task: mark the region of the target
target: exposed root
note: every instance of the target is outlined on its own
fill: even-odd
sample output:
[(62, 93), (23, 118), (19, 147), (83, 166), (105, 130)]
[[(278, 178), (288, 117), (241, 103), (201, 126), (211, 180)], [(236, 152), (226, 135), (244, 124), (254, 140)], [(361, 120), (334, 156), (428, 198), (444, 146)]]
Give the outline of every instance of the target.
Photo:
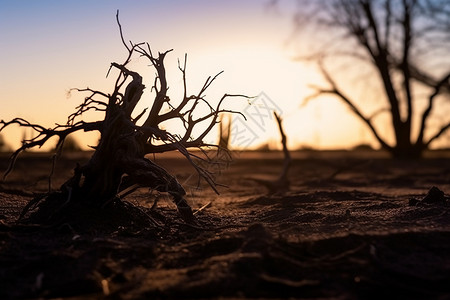
[(193, 213), (193, 215), (196, 215), (197, 214), (206, 208), (210, 206), (211, 206), (212, 202), (210, 201), (204, 205), (198, 209), (198, 210)]

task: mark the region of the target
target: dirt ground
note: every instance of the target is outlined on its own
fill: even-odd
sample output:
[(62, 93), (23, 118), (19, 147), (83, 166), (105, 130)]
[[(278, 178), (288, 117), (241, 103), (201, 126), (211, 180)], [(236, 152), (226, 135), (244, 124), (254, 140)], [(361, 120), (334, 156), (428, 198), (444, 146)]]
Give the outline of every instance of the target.
[[(158, 156), (156, 160), (178, 178), (188, 191), (188, 201), (195, 211), (206, 204), (212, 203), (196, 214), (197, 226), (185, 224), (178, 216), (175, 207), (163, 194), (154, 207), (156, 196), (144, 188), (124, 198), (125, 204), (113, 204), (96, 213), (78, 216), (82, 220), (96, 220), (91, 222), (65, 223), (50, 227), (36, 226), (16, 222), (21, 210), (35, 193), (46, 191), (51, 163), (48, 155), (27, 153), (17, 161), (16, 169), (5, 182), (0, 183), (0, 299), (62, 298), (67, 299), (137, 299), (222, 298), (375, 299), (450, 299), (450, 206), (446, 195), (443, 203), (410, 205), (411, 199), (422, 200), (433, 186), (450, 193), (450, 154), (445, 152), (429, 153), (427, 159), (411, 161), (395, 161), (378, 152), (293, 152), (293, 163), (289, 175), (291, 190), (285, 193), (270, 195), (258, 181), (274, 179), (281, 170), (282, 153), (236, 153), (234, 160), (229, 166), (222, 166), (216, 181), (228, 186), (220, 189), (220, 196), (203, 185), (198, 188), (195, 172), (186, 162), (174, 155)], [(77, 154), (59, 159), (52, 184), (55, 189), (70, 176), (76, 162), (85, 162), (88, 154)], [(1, 171), (7, 168), (7, 155), (0, 156)]]

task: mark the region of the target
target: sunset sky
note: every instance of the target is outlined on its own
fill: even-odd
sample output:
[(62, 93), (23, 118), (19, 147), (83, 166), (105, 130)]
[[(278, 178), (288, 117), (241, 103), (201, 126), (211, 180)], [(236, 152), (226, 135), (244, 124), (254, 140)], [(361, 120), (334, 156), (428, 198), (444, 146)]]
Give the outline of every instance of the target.
[[(6, 120), (19, 116), (49, 127), (66, 121), (66, 117), (83, 98), (83, 94), (73, 93), (69, 99), (66, 92), (73, 87), (87, 87), (108, 92), (112, 90), (114, 77), (105, 78), (110, 62), (123, 62), (126, 52), (121, 42), (115, 18), (116, 10), (120, 10), (120, 18), (126, 39), (135, 42), (148, 41), (155, 52), (175, 49), (166, 58), (170, 89), (176, 97), (181, 88), (181, 75), (177, 69), (177, 59), (183, 59), (188, 53), (188, 83), (193, 94), (208, 76), (224, 71), (207, 94), (213, 100), (225, 93), (238, 93), (253, 96), (261, 94), (277, 106), (283, 117), (290, 148), (311, 147), (322, 149), (337, 148), (349, 148), (360, 143), (371, 143), (376, 146), (370, 134), (355, 117), (350, 114), (347, 108), (335, 99), (320, 99), (301, 107), (302, 99), (312, 92), (307, 85), (321, 80), (313, 67), (293, 61), (298, 45), (292, 37), (293, 28), (292, 15), (294, 7), (290, 1), (283, 2), (275, 8), (271, 8), (266, 1), (208, 1), (204, 0), (186, 1), (55, 1), (12, 1), (0, 0), (0, 65), (0, 119)], [(255, 147), (265, 142), (278, 143), (279, 135), (275, 122), (267, 119), (262, 126), (250, 120), (246, 123), (256, 134), (249, 147)], [(4, 132), (8, 143), (14, 146), (19, 145), (24, 132), (15, 128)], [(244, 100), (233, 100), (232, 108), (249, 111), (248, 102)], [(153, 84), (153, 69), (143, 69), (144, 80), (148, 77), (147, 88)], [(85, 144), (95, 144), (95, 136), (86, 135)], [(138, 59), (132, 65), (146, 64)]]

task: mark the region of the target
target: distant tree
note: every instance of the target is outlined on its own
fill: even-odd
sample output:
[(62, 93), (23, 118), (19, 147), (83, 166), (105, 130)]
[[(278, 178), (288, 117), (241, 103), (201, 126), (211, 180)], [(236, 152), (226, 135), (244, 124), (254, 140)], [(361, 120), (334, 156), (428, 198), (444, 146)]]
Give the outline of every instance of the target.
[[(78, 152), (82, 150), (76, 139), (73, 136), (69, 135), (65, 138), (64, 144), (63, 142), (62, 149), (60, 149), (64, 152)], [(55, 151), (59, 150), (55, 148), (54, 151)]]
[(0, 135), (0, 151), (2, 151), (5, 145), (5, 143), (2, 135)]
[[(282, 122), (282, 118), (275, 112), (273, 112), (275, 119), (277, 123), (281, 138), (281, 142), (284, 156), (283, 167), (278, 178), (275, 180), (269, 180), (253, 178), (251, 179), (266, 187), (269, 195), (277, 194), (282, 193), (289, 191), (290, 187), (290, 182), (288, 177), (288, 173), (291, 165), (292, 164), (292, 160), (290, 152), (287, 146), (287, 138), (283, 128)], [(261, 151), (269, 151), (269, 148), (266, 149)]]
[(231, 118), (227, 117), (227, 122), (225, 122), (226, 117), (223, 113), (220, 117), (219, 124), (219, 147), (225, 150), (229, 150), (230, 137), (231, 129)]
[(279, 177), (273, 184), (272, 187), (275, 191), (284, 191), (289, 190), (290, 184), (288, 177), (288, 172), (292, 163), (292, 159), (289, 151), (287, 147), (287, 138), (282, 125), (282, 120), (280, 116), (274, 111), (274, 115), (277, 122), (281, 137), (281, 142), (283, 150), (284, 158), (283, 167)]
[[(84, 165), (76, 167), (73, 176), (63, 184), (59, 191), (51, 192), (43, 197), (38, 197), (31, 201), (24, 211), (44, 199), (61, 199), (58, 211), (63, 207), (67, 208), (70, 203), (78, 203), (102, 207), (114, 200), (119, 200), (117, 196), (127, 194), (137, 186), (147, 187), (171, 195), (182, 217), (187, 221), (191, 221), (193, 217), (191, 209), (184, 197), (186, 193), (178, 181), (164, 169), (145, 157), (146, 154), (178, 150), (192, 165), (201, 177), (217, 192), (216, 185), (212, 174), (196, 161), (206, 161), (210, 159), (206, 151), (190, 152), (189, 148), (218, 147), (206, 144), (202, 141), (215, 125), (221, 113), (232, 112), (221, 107), (226, 98), (242, 96), (224, 94), (215, 107), (206, 100), (204, 94), (220, 73), (213, 77), (208, 77), (200, 91), (192, 95), (188, 94), (186, 78), (186, 57), (183, 65), (178, 64), (182, 75), (184, 87), (184, 95), (178, 103), (173, 102), (167, 93), (168, 87), (164, 59), (171, 50), (154, 55), (148, 43), (126, 43), (123, 37), (122, 30), (117, 13), (116, 17), (122, 42), (128, 53), (124, 63), (112, 62), (108, 74), (114, 70), (119, 71), (111, 94), (88, 88), (75, 90), (89, 94), (69, 117), (67, 123), (50, 129), (37, 124), (33, 124), (21, 118), (16, 118), (8, 122), (0, 121), (0, 131), (13, 124), (32, 129), (37, 132), (37, 136), (24, 141), (23, 145), (13, 153), (10, 165), (4, 176), (10, 172), (18, 155), (26, 149), (43, 146), (51, 137), (58, 137), (56, 149), (60, 152), (67, 137), (76, 131), (98, 131), (101, 137), (89, 162)], [(151, 90), (155, 95), (148, 114), (146, 109), (140, 112), (134, 111), (145, 89), (141, 75), (129, 68), (130, 61), (137, 56), (143, 58), (157, 73)], [(184, 133), (174, 134), (161, 128), (161, 124), (170, 120), (179, 120), (184, 127)], [(87, 122), (81, 118), (86, 111), (98, 111), (103, 115), (99, 121)], [(198, 115), (198, 108), (203, 105), (209, 109), (204, 115)], [(202, 125), (199, 135), (194, 136), (193, 131)], [(143, 119), (141, 126), (137, 123)]]
[[(381, 146), (395, 157), (420, 157), (430, 144), (444, 134), (450, 127), (449, 119), (445, 120), (435, 129), (430, 128), (430, 118), (438, 97), (449, 99), (450, 91), (450, 0), (298, 0), (298, 11), (295, 16), (296, 28), (299, 35), (306, 32), (314, 32), (312, 39), (324, 38), (318, 50), (301, 54), (299, 58), (317, 61), (328, 86), (314, 86), (316, 92), (306, 100), (325, 95), (333, 95), (345, 103), (359, 119), (365, 123)], [(369, 66), (374, 81), (380, 84), (382, 95), (379, 107), (371, 111), (364, 104), (364, 99), (356, 99), (349, 90), (344, 91), (342, 81), (343, 75), (347, 75), (345, 68), (330, 72), (330, 66), (342, 59), (348, 59), (349, 65)], [(374, 123), (374, 119), (385, 112), (389, 114), (391, 127), (394, 134), (394, 143), (389, 143), (386, 134)]]
[(2, 135), (0, 135), (0, 152), (6, 152), (10, 151), (10, 148), (9, 147), (5, 141)]

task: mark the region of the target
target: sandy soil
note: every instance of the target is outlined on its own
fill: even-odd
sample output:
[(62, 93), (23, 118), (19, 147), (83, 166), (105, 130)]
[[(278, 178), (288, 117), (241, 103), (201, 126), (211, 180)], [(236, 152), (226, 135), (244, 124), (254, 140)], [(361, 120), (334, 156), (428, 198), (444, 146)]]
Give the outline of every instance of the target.
[[(209, 206), (196, 214), (198, 226), (188, 225), (182, 222), (169, 199), (164, 196), (160, 197), (156, 208), (151, 209), (156, 196), (143, 189), (123, 199), (132, 205), (107, 208), (92, 215), (82, 215), (79, 219), (95, 218), (96, 222), (73, 224), (66, 222), (52, 228), (16, 223), (20, 211), (36, 192), (47, 190), (50, 159), (44, 155), (27, 154), (18, 160), (16, 168), (7, 181), (0, 184), (0, 299), (39, 298), (102, 299), (255, 298), (358, 299), (450, 299), (450, 220), (448, 198), (444, 203), (409, 205), (410, 199), (422, 200), (433, 185), (446, 193), (450, 190), (450, 161), (448, 153), (435, 153), (420, 161), (395, 161), (378, 152), (307, 152), (293, 154), (294, 160), (290, 171), (291, 191), (270, 196), (258, 180), (273, 180), (281, 170), (281, 153), (237, 153), (233, 162), (217, 174), (218, 181), (229, 187), (220, 189), (222, 195), (217, 195), (205, 186), (197, 187), (197, 178), (188, 164), (173, 155), (157, 157), (157, 161), (177, 176), (187, 189), (189, 202), (195, 211), (211, 201)], [(70, 175), (76, 161), (85, 162), (88, 156), (79, 154), (59, 160), (51, 186), (57, 187)], [(7, 157), (1, 156), (0, 163), (2, 170), (6, 169)]]

